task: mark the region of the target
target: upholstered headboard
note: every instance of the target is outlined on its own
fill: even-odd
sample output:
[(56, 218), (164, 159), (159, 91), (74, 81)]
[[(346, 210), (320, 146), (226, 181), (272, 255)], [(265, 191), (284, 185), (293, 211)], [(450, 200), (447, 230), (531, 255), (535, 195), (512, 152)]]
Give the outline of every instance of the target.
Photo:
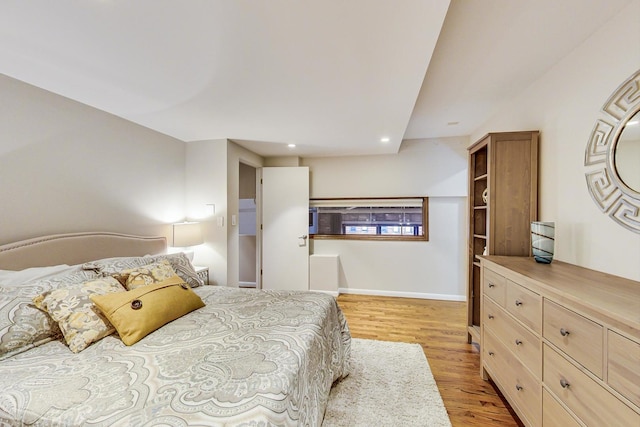
[(120, 256), (141, 256), (166, 252), (167, 242), (165, 237), (146, 237), (104, 232), (85, 232), (77, 233), (52, 235), (20, 241), (0, 246), (0, 269), (11, 270), (19, 270), (27, 268), (65, 264), (73, 265), (99, 259)]

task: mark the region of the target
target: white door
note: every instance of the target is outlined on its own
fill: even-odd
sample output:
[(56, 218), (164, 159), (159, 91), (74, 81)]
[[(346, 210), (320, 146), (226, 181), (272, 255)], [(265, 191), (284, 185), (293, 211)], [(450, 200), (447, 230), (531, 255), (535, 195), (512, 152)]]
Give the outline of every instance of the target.
[(309, 290), (309, 272), (308, 274), (309, 252), (308, 232), (309, 228), (309, 167), (271, 167), (262, 169), (262, 289)]

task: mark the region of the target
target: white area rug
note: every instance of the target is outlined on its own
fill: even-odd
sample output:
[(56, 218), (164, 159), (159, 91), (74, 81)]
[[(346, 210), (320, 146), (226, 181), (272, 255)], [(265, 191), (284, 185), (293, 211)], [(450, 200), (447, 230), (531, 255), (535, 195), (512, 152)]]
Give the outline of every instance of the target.
[(351, 372), (349, 376), (335, 384), (331, 392), (322, 427), (342, 426), (346, 427), (363, 426), (423, 426), (450, 427), (451, 424), (426, 358), (420, 344), (414, 344), (358, 339), (352, 339)]

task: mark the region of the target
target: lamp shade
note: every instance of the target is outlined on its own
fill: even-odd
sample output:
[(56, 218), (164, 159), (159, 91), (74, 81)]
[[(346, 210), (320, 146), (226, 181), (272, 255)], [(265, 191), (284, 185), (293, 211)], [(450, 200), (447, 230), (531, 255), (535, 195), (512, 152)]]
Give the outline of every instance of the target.
[(195, 246), (203, 243), (203, 239), (201, 230), (200, 223), (196, 222), (185, 222), (173, 224), (173, 247), (184, 247)]

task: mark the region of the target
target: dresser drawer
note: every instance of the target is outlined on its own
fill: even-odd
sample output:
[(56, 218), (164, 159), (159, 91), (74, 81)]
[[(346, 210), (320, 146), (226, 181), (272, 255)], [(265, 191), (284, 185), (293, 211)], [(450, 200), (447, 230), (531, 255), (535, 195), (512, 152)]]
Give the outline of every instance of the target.
[(541, 330), (542, 316), (542, 298), (537, 294), (523, 287), (512, 281), (508, 281), (507, 287), (506, 304), (507, 310), (523, 323), (537, 333), (540, 334)]
[(483, 343), (480, 350), (483, 352), (483, 364), (495, 383), (502, 384), (507, 380), (506, 375), (506, 371), (500, 367), (505, 364), (506, 356), (503, 354), (507, 352), (500, 343), (497, 337), (489, 330), (485, 329), (483, 336)]
[(581, 427), (581, 424), (575, 420), (571, 414), (545, 389), (543, 389), (543, 427)]
[(504, 306), (506, 297), (506, 287), (507, 279), (491, 270), (484, 268), (483, 279), (483, 293), (491, 298), (499, 304), (499, 305)]
[(488, 329), (510, 349), (520, 360), (537, 378), (541, 378), (541, 366), (542, 358), (541, 343), (539, 338), (521, 325), (510, 316), (506, 312), (490, 299), (486, 297), (484, 299), (484, 315), (483, 324), (485, 329)]
[(540, 426), (542, 417), (542, 388), (540, 383), (508, 349), (490, 331), (485, 330), (483, 345), (483, 360), (489, 373), (501, 389), (526, 425)]
[(608, 359), (607, 367), (608, 379), (608, 384), (636, 405), (640, 406), (640, 344), (609, 330), (608, 333), (607, 347)]
[(549, 300), (545, 299), (544, 304), (544, 317), (543, 336), (560, 349), (600, 378), (602, 378), (603, 360), (603, 327), (588, 319)]
[(587, 425), (602, 426), (617, 426), (624, 427), (640, 425), (640, 415), (635, 412), (594, 380), (590, 378), (553, 349), (545, 344), (543, 349), (544, 355), (544, 363), (543, 380), (546, 388), (554, 394), (574, 413)]

